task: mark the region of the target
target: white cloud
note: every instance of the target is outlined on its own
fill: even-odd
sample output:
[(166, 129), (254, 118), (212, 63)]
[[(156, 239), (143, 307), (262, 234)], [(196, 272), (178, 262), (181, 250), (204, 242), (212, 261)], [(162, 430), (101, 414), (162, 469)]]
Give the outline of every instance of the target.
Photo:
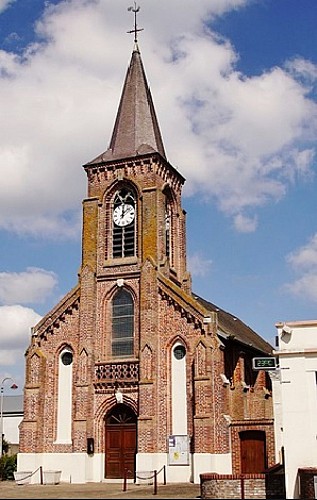
[(56, 286), (58, 281), (55, 273), (37, 268), (31, 267), (20, 273), (14, 272), (0, 272), (0, 302), (7, 305), (21, 303), (19, 304), (43, 303)]
[(23, 350), (21, 349), (12, 349), (8, 350), (4, 349), (1, 349), (0, 354), (0, 365), (1, 367), (6, 366), (14, 366), (16, 362), (17, 363), (19, 359), (23, 361)]
[(288, 71), (296, 77), (303, 79), (306, 83), (311, 84), (316, 84), (317, 76), (317, 70), (316, 66), (310, 61), (304, 60), (298, 57), (296, 57), (290, 61), (286, 61), (285, 66)]
[(317, 271), (317, 234), (315, 234), (306, 245), (288, 255), (287, 258), (288, 263), (295, 269), (304, 270), (310, 270), (312, 269)]
[[(215, 202), (222, 211), (233, 218), (237, 231), (255, 230), (257, 208), (285, 196), (288, 184), (311, 174), (315, 151), (315, 142), (317, 106), (307, 95), (316, 76), (315, 66), (298, 58), (283, 69), (275, 68), (259, 76), (246, 76), (236, 71), (235, 66), (238, 56), (229, 41), (221, 39), (206, 29), (206, 20), (246, 5), (249, 0), (187, 0), (185, 8), (182, 0), (149, 0), (140, 10), (138, 25), (145, 28), (140, 35), (140, 46), (169, 160), (187, 178), (184, 194), (201, 193), (209, 203)], [(81, 200), (85, 197), (86, 176), (81, 166), (108, 147), (124, 78), (132, 48), (133, 38), (125, 32), (133, 27), (133, 16), (126, 11), (127, 2), (73, 0), (48, 7), (36, 30), (41, 42), (32, 44), (21, 57), (9, 52), (0, 51), (0, 153), (1, 157), (0, 214), (0, 228), (19, 233), (66, 238), (80, 235)], [(309, 85), (304, 75), (309, 75)]]
[(0, 14), (6, 10), (10, 5), (11, 5), (17, 0), (0, 0)]
[(252, 232), (256, 229), (257, 225), (257, 220), (255, 217), (253, 218), (248, 217), (241, 214), (239, 214), (234, 217), (234, 224), (236, 228), (239, 232), (248, 233)]
[(293, 295), (302, 298), (300, 299), (310, 300), (317, 303), (317, 272), (314, 273), (307, 273), (298, 279), (291, 283), (285, 285), (284, 289)]
[(192, 275), (195, 276), (206, 276), (208, 273), (212, 265), (212, 260), (210, 259), (205, 259), (200, 253), (196, 253), (191, 255), (188, 257), (188, 268)]
[(13, 305), (9, 306), (0, 306), (0, 352), (5, 351), (12, 354), (6, 358), (11, 365), (11, 360), (16, 359), (16, 356), (22, 353), (30, 343), (30, 329), (42, 318), (34, 310), (18, 305)]
[(317, 234), (315, 234), (306, 245), (291, 253), (286, 258), (288, 263), (299, 276), (299, 277), (292, 282), (285, 285), (283, 289), (294, 295), (317, 302)]

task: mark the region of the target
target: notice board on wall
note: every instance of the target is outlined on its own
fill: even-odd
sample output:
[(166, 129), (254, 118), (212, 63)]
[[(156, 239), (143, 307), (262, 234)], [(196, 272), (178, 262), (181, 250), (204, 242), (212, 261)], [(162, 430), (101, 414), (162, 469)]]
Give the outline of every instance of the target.
[(172, 435), (168, 437), (169, 459), (169, 465), (189, 465), (189, 435)]

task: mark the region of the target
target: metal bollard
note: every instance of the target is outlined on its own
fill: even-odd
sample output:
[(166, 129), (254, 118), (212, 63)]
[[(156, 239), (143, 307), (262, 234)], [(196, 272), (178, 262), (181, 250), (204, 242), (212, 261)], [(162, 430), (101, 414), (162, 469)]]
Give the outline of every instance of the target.
[(125, 467), (124, 472), (124, 476), (123, 487), (123, 491), (126, 491), (127, 489), (127, 470)]
[(152, 494), (157, 495), (157, 470), (154, 470), (154, 493)]

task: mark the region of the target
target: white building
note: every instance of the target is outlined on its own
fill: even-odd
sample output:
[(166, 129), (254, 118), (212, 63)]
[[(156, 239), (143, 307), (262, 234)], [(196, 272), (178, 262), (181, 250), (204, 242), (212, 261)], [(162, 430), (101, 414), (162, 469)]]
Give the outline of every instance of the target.
[(19, 441), (19, 425), (22, 420), (23, 416), (23, 395), (4, 395), (3, 398), (3, 434), (4, 438), (9, 444), (9, 452), (12, 454), (17, 453), (18, 449)]
[(276, 448), (279, 454), (277, 460), (281, 459), (282, 446), (284, 450), (286, 499), (304, 498), (300, 493), (301, 487), (299, 469), (317, 467), (317, 320), (312, 321), (299, 321), (275, 324), (278, 331), (278, 345), (274, 353), (279, 358), (279, 369), (271, 373), (273, 388), (273, 395), (275, 423)]

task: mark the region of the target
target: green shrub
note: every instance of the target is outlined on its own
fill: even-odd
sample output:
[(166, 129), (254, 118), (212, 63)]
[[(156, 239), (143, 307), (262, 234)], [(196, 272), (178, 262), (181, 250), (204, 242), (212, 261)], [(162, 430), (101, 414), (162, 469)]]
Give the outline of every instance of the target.
[(17, 454), (9, 456), (9, 455), (4, 454), (0, 459), (0, 479), (3, 480), (14, 480), (14, 471), (16, 471), (17, 467)]

